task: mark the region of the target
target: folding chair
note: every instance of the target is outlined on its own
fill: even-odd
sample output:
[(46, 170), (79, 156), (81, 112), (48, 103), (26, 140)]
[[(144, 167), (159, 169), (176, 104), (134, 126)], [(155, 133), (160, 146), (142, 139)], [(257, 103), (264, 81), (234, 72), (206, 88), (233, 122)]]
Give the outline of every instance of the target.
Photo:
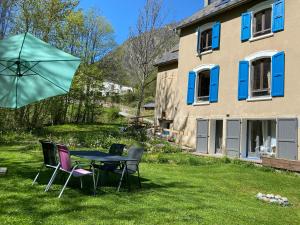
[[(58, 197), (59, 198), (61, 197), (71, 177), (78, 177), (80, 178), (81, 188), (83, 188), (82, 177), (85, 176), (92, 176), (93, 180), (94, 194), (96, 193), (96, 186), (94, 173), (94, 169), (92, 166), (92, 171), (86, 170), (79, 167), (84, 166), (90, 166), (90, 164), (81, 164), (78, 162), (73, 166), (71, 161), (69, 149), (64, 145), (56, 144), (60, 162), (60, 166), (59, 171), (65, 172), (65, 173), (69, 174), (69, 175)], [(55, 179), (53, 179), (49, 187), (51, 186), (54, 180)]]
[(45, 189), (45, 193), (48, 189), (48, 187), (54, 178), (58, 169), (60, 165), (57, 158), (57, 153), (55, 144), (53, 142), (44, 140), (40, 140), (41, 146), (42, 144), (42, 149), (43, 153), (44, 161), (39, 171), (35, 177), (33, 181), (32, 185), (34, 185), (40, 175), (41, 171), (45, 168), (48, 168), (54, 170), (54, 171)]

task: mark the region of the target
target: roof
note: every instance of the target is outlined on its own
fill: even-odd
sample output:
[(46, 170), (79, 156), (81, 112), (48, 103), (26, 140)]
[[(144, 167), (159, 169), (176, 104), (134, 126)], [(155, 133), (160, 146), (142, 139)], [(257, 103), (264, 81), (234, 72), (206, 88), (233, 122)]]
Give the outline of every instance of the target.
[(160, 58), (155, 62), (154, 66), (166, 65), (167, 64), (173, 63), (178, 61), (178, 56), (179, 46), (178, 44), (176, 45), (171, 49), (172, 50), (166, 53)]
[(149, 103), (148, 103), (143, 106), (145, 108), (155, 108), (155, 103), (153, 102)]
[(208, 18), (220, 13), (224, 12), (238, 6), (248, 2), (252, 0), (218, 0), (213, 3), (207, 6), (201, 10), (197, 12), (193, 15), (184, 20), (178, 25), (176, 29), (180, 29), (194, 24)]

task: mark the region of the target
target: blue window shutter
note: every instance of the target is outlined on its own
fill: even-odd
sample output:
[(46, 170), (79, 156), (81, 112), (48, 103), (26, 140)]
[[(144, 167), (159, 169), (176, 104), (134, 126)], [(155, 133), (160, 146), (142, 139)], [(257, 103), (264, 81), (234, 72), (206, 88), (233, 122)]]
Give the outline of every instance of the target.
[(188, 82), (187, 99), (187, 104), (190, 105), (194, 103), (195, 89), (195, 87), (196, 73), (192, 71), (190, 72), (189, 73)]
[(242, 19), (241, 24), (242, 22), (241, 29), (241, 41), (246, 41), (250, 39), (251, 35), (251, 13), (243, 13), (242, 15)]
[(277, 0), (273, 5), (273, 18), (272, 31), (274, 32), (278, 32), (284, 30), (284, 17), (285, 11), (284, 13), (285, 4), (284, 0)]
[(198, 28), (197, 35), (197, 51), (200, 55), (201, 51), (201, 33), (200, 28)]
[(246, 100), (248, 97), (248, 91), (249, 73), (249, 62), (247, 61), (240, 61), (239, 64), (239, 72), (238, 89), (238, 100)]
[(218, 49), (220, 46), (220, 32), (221, 26), (220, 22), (217, 22), (213, 25), (212, 30), (212, 49)]
[(215, 103), (213, 102), (218, 102), (218, 98), (219, 82), (219, 75), (220, 67), (218, 66), (216, 66), (212, 68), (210, 72), (210, 94), (209, 98), (210, 102)]
[(272, 88), (271, 93), (273, 97), (283, 97), (284, 95), (284, 91), (285, 63), (285, 56), (284, 52), (280, 52), (278, 53), (272, 57)]

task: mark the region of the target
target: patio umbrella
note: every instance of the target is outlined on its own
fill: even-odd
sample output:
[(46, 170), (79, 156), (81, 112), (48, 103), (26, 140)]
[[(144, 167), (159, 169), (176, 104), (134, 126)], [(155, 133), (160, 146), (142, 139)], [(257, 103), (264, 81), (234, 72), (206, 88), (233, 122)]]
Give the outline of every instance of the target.
[(69, 91), (73, 77), (80, 63), (80, 59), (62, 51), (39, 39), (28, 33), (25, 33), (8, 38), (0, 41), (0, 107), (9, 108), (19, 108), (28, 104), (50, 97), (67, 93)]

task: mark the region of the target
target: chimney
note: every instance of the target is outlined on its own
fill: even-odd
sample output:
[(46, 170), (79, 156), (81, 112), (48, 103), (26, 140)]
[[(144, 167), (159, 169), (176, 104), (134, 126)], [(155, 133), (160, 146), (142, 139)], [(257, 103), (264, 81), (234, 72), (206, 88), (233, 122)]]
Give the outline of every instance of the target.
[(208, 6), (208, 5), (210, 1), (211, 0), (203, 0), (204, 2), (204, 7)]
[(204, 2), (204, 7), (205, 7), (217, 1), (218, 0), (203, 0)]

